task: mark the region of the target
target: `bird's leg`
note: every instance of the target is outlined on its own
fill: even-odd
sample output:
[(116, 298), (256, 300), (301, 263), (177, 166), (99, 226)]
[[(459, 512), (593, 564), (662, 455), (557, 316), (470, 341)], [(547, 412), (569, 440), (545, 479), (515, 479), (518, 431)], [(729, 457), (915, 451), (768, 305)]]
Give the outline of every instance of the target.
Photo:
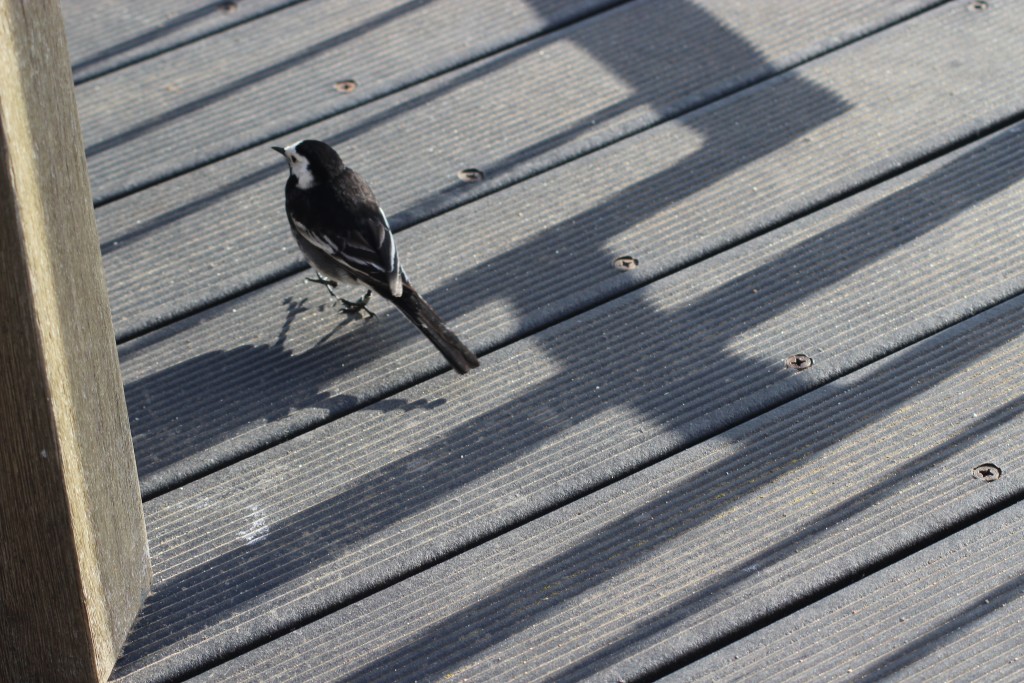
[(316, 271), (316, 278), (309, 277), (305, 278), (306, 282), (323, 285), (334, 300), (336, 305), (340, 303), (345, 313), (360, 313), (364, 310), (371, 317), (375, 317), (375, 314), (366, 307), (373, 290), (367, 290), (365, 294), (360, 298), (354, 301), (347, 300), (338, 296), (334, 289), (338, 284), (336, 281), (325, 277), (318, 271)]
[(325, 287), (332, 298), (336, 300), (339, 298), (334, 291), (334, 287), (336, 287), (338, 283), (336, 281), (326, 278), (318, 271), (316, 271), (316, 278), (307, 277), (304, 281), (314, 284), (319, 284), (325, 286)]
[(343, 311), (347, 313), (358, 313), (365, 311), (371, 318), (376, 316), (371, 310), (366, 307), (373, 291), (368, 289), (364, 295), (355, 301), (351, 301), (341, 298), (338, 299), (343, 306)]

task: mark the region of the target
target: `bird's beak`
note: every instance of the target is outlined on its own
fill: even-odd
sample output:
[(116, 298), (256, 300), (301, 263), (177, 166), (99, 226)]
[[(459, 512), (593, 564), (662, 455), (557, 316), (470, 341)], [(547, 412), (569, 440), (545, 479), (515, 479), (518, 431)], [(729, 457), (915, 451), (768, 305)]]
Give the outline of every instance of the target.
[(284, 148), (275, 146), (272, 146), (271, 149), (283, 155), (286, 155), (286, 152)]

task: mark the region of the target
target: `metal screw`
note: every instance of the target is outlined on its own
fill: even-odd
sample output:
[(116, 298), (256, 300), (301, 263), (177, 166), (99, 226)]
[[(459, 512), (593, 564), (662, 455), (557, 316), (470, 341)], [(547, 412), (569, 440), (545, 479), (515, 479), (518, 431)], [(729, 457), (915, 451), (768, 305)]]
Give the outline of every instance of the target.
[(986, 463), (972, 468), (972, 476), (977, 479), (980, 479), (987, 482), (995, 481), (1001, 477), (1001, 469), (995, 465), (990, 463)]
[(639, 260), (631, 256), (622, 256), (614, 259), (613, 264), (616, 269), (623, 271), (633, 270), (638, 267)]
[(469, 183), (482, 181), (485, 177), (482, 171), (474, 168), (462, 169), (457, 174), (457, 176), (461, 181)]
[(235, 12), (238, 8), (237, 2), (232, 1), (222, 2), (220, 9), (226, 13), (231, 13)]
[(811, 367), (813, 364), (813, 360), (808, 356), (804, 354), (796, 354), (786, 359), (785, 364), (787, 368), (794, 369), (798, 371), (804, 370)]
[(334, 88), (339, 92), (345, 93), (349, 93), (355, 91), (357, 87), (357, 83), (353, 80), (342, 80), (334, 83)]
[(983, 11), (989, 8), (989, 3), (985, 0), (973, 0), (968, 3), (968, 9), (972, 11)]

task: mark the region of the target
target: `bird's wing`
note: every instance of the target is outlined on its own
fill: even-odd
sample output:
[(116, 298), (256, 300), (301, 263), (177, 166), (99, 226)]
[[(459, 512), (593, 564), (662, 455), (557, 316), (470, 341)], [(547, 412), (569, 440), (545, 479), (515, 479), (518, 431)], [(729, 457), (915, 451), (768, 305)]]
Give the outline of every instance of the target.
[(359, 217), (345, 234), (338, 256), (349, 265), (363, 273), (382, 279), (385, 288), (395, 297), (400, 297), (402, 293), (402, 279), (396, 244), (385, 214), (379, 206), (375, 206), (373, 211), (360, 212)]
[(402, 296), (403, 276), (394, 239), (385, 214), (366, 187), (347, 187), (346, 191), (330, 196), (320, 195), (311, 197), (310, 211), (304, 212), (306, 237), (334, 259), (355, 277), (381, 292), (388, 292), (396, 298)]

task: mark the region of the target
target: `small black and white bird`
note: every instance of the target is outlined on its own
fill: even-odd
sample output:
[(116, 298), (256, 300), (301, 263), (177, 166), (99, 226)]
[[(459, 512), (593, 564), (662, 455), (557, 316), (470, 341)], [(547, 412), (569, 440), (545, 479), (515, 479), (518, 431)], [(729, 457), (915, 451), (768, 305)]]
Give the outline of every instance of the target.
[(331, 295), (337, 298), (333, 290), (339, 283), (356, 284), (361, 283), (370, 288), (363, 297), (354, 302), (340, 299), (348, 313), (365, 309), (372, 291), (393, 303), (438, 349), (458, 373), (465, 373), (479, 365), (478, 359), (443, 322), (436, 312), (412, 287), (400, 263), (395, 242), (386, 217), (367, 183), (344, 163), (331, 146), (319, 140), (303, 140), (285, 148), (272, 147), (287, 158), (290, 173), (286, 186), (286, 210), (293, 234), (304, 256), (318, 273), (318, 278), (309, 281), (326, 285)]

